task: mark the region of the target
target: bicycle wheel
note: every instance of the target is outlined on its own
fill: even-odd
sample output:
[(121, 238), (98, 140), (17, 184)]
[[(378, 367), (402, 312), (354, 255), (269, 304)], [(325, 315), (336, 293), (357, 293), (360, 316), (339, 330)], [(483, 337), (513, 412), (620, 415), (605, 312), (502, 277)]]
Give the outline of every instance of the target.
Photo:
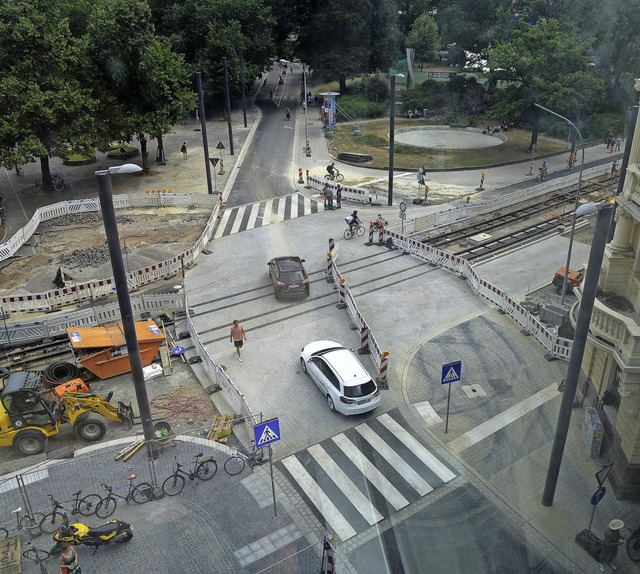
[(48, 551), (33, 547), (29, 548), (22, 553), (23, 557), (34, 562), (39, 563), (44, 561), (48, 559), (51, 555)]
[(19, 524), (20, 529), (32, 530), (39, 529), (41, 523), (45, 517), (43, 513), (35, 512), (31, 514), (27, 514), (21, 517)]
[(356, 231), (357, 236), (361, 237), (364, 235), (365, 231), (365, 230), (364, 226), (359, 226)]
[(154, 488), (150, 483), (142, 482), (132, 488), (131, 497), (134, 502), (138, 504), (143, 504), (153, 499), (154, 495)]
[(0, 540), (4, 540), (8, 538), (9, 536), (9, 532), (7, 529), (0, 527)]
[(185, 483), (185, 479), (181, 475), (175, 474), (170, 476), (163, 482), (162, 487), (162, 491), (168, 496), (174, 496), (178, 494), (183, 490)]
[(351, 239), (353, 235), (350, 229), (346, 229), (343, 235), (344, 239), (347, 240)]
[(95, 514), (96, 509), (102, 500), (101, 496), (97, 494), (89, 494), (81, 499), (78, 504), (78, 512), (83, 516), (90, 516)]
[(65, 188), (64, 182), (61, 180), (57, 180), (53, 182), (53, 186), (55, 191), (60, 192), (64, 190)]
[(336, 181), (341, 182), (344, 180), (344, 175), (340, 173), (336, 175), (335, 178)]
[(95, 508), (95, 515), (101, 518), (105, 519), (111, 516), (115, 512), (117, 505), (117, 501), (113, 496), (108, 496), (100, 501)]
[(202, 481), (207, 481), (211, 479), (216, 474), (217, 470), (217, 465), (216, 461), (212, 459), (208, 461), (200, 462), (197, 467), (195, 473), (196, 478)]
[(46, 534), (52, 534), (58, 531), (64, 523), (64, 516), (60, 512), (54, 511), (44, 516), (39, 526), (42, 532)]
[(626, 547), (627, 553), (631, 561), (635, 563), (640, 562), (640, 531), (636, 531), (628, 538)]
[(244, 468), (246, 463), (244, 458), (239, 455), (234, 455), (227, 459), (224, 464), (224, 469), (228, 474), (233, 476), (241, 473)]

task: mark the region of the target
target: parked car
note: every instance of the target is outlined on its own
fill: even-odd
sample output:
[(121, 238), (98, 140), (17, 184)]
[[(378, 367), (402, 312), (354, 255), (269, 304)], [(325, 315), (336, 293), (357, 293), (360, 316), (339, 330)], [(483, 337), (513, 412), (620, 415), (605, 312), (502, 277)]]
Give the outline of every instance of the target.
[(307, 344), (301, 351), (300, 360), (302, 370), (310, 376), (326, 397), (329, 409), (345, 415), (361, 414), (373, 410), (380, 405), (380, 391), (376, 383), (357, 358), (350, 350), (335, 342), (326, 340), (322, 340)]
[(289, 256), (274, 258), (268, 262), (269, 273), (273, 284), (276, 299), (280, 299), (284, 295), (297, 296), (299, 295), (308, 296), (310, 292), (309, 284), (309, 280), (303, 265), (304, 260), (296, 256)]

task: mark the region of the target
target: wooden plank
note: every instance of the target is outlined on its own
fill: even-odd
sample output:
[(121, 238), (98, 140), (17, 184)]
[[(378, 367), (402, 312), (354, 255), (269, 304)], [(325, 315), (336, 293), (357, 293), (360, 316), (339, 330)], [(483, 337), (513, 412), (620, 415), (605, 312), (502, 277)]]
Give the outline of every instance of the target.
[(216, 416), (207, 436), (208, 439), (223, 443), (227, 441), (232, 429), (236, 415), (226, 415), (222, 416)]

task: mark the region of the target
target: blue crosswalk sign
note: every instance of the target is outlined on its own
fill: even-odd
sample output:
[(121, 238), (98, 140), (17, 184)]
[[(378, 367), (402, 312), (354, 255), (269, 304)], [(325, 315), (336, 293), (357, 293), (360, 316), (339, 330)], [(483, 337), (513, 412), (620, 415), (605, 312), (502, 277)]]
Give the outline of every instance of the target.
[(279, 421), (278, 417), (263, 422), (254, 426), (254, 439), (256, 447), (262, 447), (277, 441), (281, 439)]
[(459, 382), (461, 378), (462, 361), (458, 361), (452, 363), (446, 364), (442, 366), (441, 384), (449, 384), (455, 382)]

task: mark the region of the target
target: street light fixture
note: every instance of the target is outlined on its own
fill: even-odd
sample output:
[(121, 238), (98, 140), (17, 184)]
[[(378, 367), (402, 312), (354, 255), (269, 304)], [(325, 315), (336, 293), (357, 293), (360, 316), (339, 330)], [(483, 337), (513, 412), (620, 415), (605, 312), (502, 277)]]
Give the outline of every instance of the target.
[(572, 218), (571, 230), (568, 249), (564, 275), (563, 279), (561, 297), (561, 307), (564, 307), (568, 283), (568, 278), (572, 252), (577, 215), (579, 205), (581, 186), (585, 157), (585, 149), (583, 137), (577, 126), (567, 118), (547, 108), (536, 103), (535, 106), (565, 121), (575, 130), (576, 134), (580, 139), (581, 145), (581, 162), (579, 172), (574, 210)]
[(566, 377), (564, 382), (564, 386), (558, 420), (543, 493), (542, 502), (543, 506), (552, 506), (567, 436), (578, 382), (596, 294), (610, 224), (615, 205), (611, 203), (587, 203), (576, 209), (576, 216), (586, 216), (597, 212), (597, 216), (588, 264), (587, 274), (584, 284)]
[(143, 168), (134, 164), (124, 164), (95, 172), (98, 184), (100, 204), (117, 294), (118, 301), (132, 374), (135, 392), (141, 419), (144, 437), (151, 456), (154, 437), (153, 425), (148, 396), (145, 384), (134, 319), (123, 260), (114, 207), (111, 180), (111, 174), (122, 174), (140, 172)]
[(389, 159), (388, 190), (388, 206), (393, 206), (393, 183), (394, 161), (394, 141), (395, 119), (395, 111), (396, 99), (395, 95), (396, 83), (396, 78), (405, 78), (404, 73), (390, 74), (391, 105), (390, 120), (390, 136)]

